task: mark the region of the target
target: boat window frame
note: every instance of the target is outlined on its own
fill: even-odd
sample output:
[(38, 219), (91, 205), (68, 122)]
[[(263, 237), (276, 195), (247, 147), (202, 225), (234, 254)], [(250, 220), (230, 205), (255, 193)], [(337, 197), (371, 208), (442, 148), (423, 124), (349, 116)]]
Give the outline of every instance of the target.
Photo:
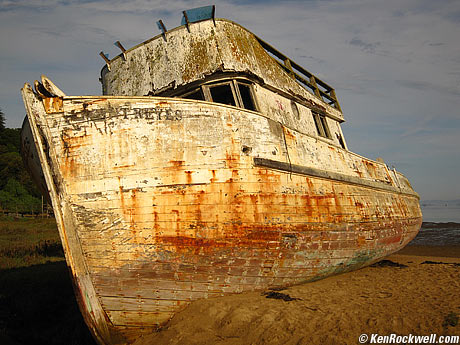
[[(227, 77), (221, 79), (209, 81), (193, 88), (182, 94), (177, 94), (174, 96), (186, 99), (193, 99), (185, 97), (199, 91), (200, 89), (204, 99), (202, 100), (214, 103), (227, 105), (229, 104), (215, 102), (212, 97), (211, 90), (214, 87), (222, 85), (229, 85), (230, 87), (235, 105), (229, 105), (245, 110), (259, 112), (259, 108), (257, 100), (254, 89), (254, 82), (248, 79), (235, 77), (231, 78)], [(242, 85), (244, 87), (248, 87), (250, 97), (254, 109), (246, 108), (238, 85)]]
[[(242, 105), (241, 108), (252, 111), (257, 111), (258, 113), (259, 109), (255, 95), (254, 88), (254, 83), (245, 80), (239, 79), (233, 79), (234, 84), (237, 91), (238, 99), (239, 103)], [(242, 86), (248, 87), (249, 93), (253, 107), (254, 109), (245, 108), (243, 98), (241, 95), (240, 89), (239, 85), (244, 85)]]
[(189, 90), (191, 91), (185, 93), (180, 96), (182, 98), (194, 100), (198, 100), (199, 99), (192, 98), (188, 98), (186, 97), (197, 92), (198, 91), (200, 92), (203, 97), (203, 99), (201, 100), (205, 101), (206, 99), (206, 97), (201, 87), (197, 87), (192, 90)]
[[(212, 83), (206, 84), (201, 85), (204, 94), (207, 101), (219, 104), (223, 104), (227, 105), (234, 106), (241, 108), (238, 96), (236, 93), (236, 90), (234, 85), (233, 80), (225, 80), (216, 82)], [(213, 100), (211, 92), (211, 88), (217, 87), (224, 85), (229, 85), (232, 93), (233, 98), (235, 105), (228, 104), (216, 102)]]
[(292, 99), (290, 100), (291, 108), (293, 114), (297, 120), (300, 120), (301, 118), (300, 114), (299, 109), (296, 102)]
[(329, 139), (332, 139), (331, 133), (329, 127), (327, 123), (327, 117), (323, 114), (317, 113), (319, 112), (312, 111), (313, 120), (314, 120), (317, 131), (317, 134), (322, 137)]

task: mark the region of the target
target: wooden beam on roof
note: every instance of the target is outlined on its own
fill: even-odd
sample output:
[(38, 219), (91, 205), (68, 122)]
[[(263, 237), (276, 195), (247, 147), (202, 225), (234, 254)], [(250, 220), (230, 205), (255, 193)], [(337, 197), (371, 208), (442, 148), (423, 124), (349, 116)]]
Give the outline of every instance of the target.
[(108, 55), (104, 54), (102, 50), (99, 54), (104, 60), (106, 63), (108, 69), (110, 72), (110, 61), (108, 57)]

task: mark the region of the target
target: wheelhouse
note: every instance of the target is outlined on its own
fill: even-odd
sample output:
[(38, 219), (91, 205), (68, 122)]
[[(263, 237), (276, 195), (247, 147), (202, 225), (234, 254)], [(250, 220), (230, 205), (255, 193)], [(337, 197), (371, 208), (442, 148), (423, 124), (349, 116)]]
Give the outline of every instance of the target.
[(347, 149), (344, 137), (340, 126), (344, 119), (335, 91), (332, 87), (244, 28), (230, 21), (223, 19), (206, 20), (202, 18), (197, 22), (187, 22), (182, 26), (168, 31), (161, 25), (163, 33), (128, 50), (111, 60), (105, 57), (106, 65), (101, 72), (101, 81), (104, 95), (127, 95), (175, 97), (223, 104), (250, 111), (254, 111), (286, 127), (342, 148)]

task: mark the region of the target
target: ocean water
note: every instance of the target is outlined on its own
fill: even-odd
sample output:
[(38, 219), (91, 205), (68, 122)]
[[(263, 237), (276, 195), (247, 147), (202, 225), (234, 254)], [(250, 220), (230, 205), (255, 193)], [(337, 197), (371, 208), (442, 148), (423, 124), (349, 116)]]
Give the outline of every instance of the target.
[(419, 233), (413, 241), (411, 241), (409, 245), (460, 245), (460, 200), (446, 201), (421, 201), (421, 208), (423, 216), (423, 224)]
[(451, 222), (449, 223), (423, 223), (422, 227), (419, 232), (415, 239), (410, 242), (409, 245), (431, 245), (435, 246), (452, 245), (460, 245), (460, 224)]

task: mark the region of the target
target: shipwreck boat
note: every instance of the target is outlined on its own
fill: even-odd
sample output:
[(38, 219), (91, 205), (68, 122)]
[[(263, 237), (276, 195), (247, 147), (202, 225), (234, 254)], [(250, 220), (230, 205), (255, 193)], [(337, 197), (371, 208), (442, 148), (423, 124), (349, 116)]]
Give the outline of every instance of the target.
[(228, 20), (214, 18), (214, 8), (184, 11), (184, 25), (168, 31), (160, 21), (161, 34), (128, 50), (118, 43), (123, 53), (107, 62), (100, 74), (104, 96), (67, 96), (46, 77), (33, 88), (27, 83), (22, 90), (27, 113), (22, 136), (23, 153), (28, 167), (52, 202), (59, 230), (81, 311), (94, 336), (100, 344), (126, 344), (166, 323), (173, 315), (194, 300), (241, 292), (288, 286), (363, 267), (402, 248), (417, 234), (422, 222), (418, 196), (404, 176), (382, 162), (368, 159), (349, 151), (341, 129), (344, 119), (334, 89), (241, 26)]

